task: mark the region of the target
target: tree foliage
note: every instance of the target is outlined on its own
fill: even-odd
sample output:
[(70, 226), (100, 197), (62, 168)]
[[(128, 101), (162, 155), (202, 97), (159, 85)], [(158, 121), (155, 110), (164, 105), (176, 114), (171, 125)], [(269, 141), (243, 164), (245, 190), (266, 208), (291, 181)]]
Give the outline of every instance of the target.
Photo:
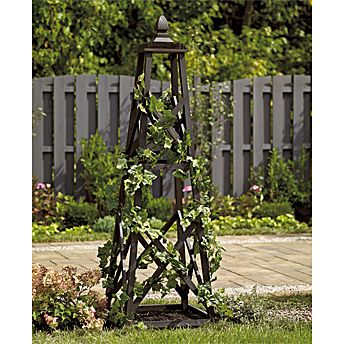
[[(136, 59), (135, 46), (143, 42), (150, 41), (154, 34), (154, 25), (159, 15), (164, 14), (170, 23), (170, 33), (172, 38), (185, 44), (190, 51), (186, 56), (189, 75), (198, 75), (204, 80), (221, 80), (268, 75), (285, 74), (311, 74), (311, 2), (305, 1), (266, 0), (262, 1), (241, 0), (223, 1), (208, 1), (198, 0), (188, 1), (166, 0), (33, 0), (33, 77), (69, 74), (95, 73), (134, 74)], [(153, 76), (162, 79), (169, 78), (169, 64), (160, 56), (155, 61)]]

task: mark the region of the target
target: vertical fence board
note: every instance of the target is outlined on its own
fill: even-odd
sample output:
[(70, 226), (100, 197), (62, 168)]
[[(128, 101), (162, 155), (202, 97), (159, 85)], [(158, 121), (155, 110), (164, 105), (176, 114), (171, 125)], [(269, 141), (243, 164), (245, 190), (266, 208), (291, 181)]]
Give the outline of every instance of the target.
[(74, 195), (74, 98), (75, 100), (74, 93), (74, 79), (73, 81), (73, 92), (66, 92), (65, 90), (66, 108), (66, 145), (67, 149), (65, 153), (66, 165), (66, 175), (65, 184), (66, 182), (65, 190), (66, 194), (70, 195)]
[(85, 196), (84, 182), (81, 176), (83, 169), (82, 164), (80, 160), (81, 154), (81, 140), (84, 138), (89, 138), (95, 131), (94, 125), (95, 120), (92, 121), (93, 124), (90, 123), (90, 118), (95, 115), (95, 101), (91, 100), (90, 102), (90, 96), (88, 91), (90, 88), (95, 86), (96, 78), (94, 75), (81, 75), (76, 77), (76, 196)]
[[(43, 156), (44, 170), (43, 181), (52, 184), (53, 182), (53, 79), (49, 77), (48, 86), (49, 90), (43, 92), (43, 111), (45, 115), (43, 119), (43, 128), (44, 134), (43, 141), (44, 149)], [(43, 79), (48, 79), (47, 77)]]
[(274, 76), (273, 79), (273, 147), (277, 147), (281, 154), (284, 155), (284, 149), (290, 149), (286, 140), (288, 139), (289, 128), (287, 124), (288, 122), (289, 111), (288, 106), (288, 98), (285, 96), (287, 92), (286, 91), (287, 88), (291, 87), (292, 80), (291, 76)]
[[(44, 136), (43, 127), (43, 119), (40, 115), (35, 115), (35, 123), (34, 134), (32, 142), (32, 175), (36, 177), (39, 181), (43, 181), (44, 172), (43, 163), (43, 140)], [(32, 103), (33, 111), (37, 111), (38, 107), (43, 110), (43, 91), (42, 87), (43, 79), (37, 79), (33, 81), (33, 96)]]
[(32, 101), (33, 111), (37, 111), (39, 107), (42, 110), (45, 116), (35, 115), (36, 121), (34, 129), (34, 135), (32, 141), (32, 175), (36, 177), (39, 181), (52, 184), (53, 151), (53, 121), (52, 123), (53, 109), (52, 111), (53, 102), (52, 98), (53, 94), (53, 77), (45, 77), (34, 80), (33, 85), (33, 103)]
[(294, 77), (293, 103), (294, 107), (293, 116), (293, 133), (294, 131), (293, 140), (293, 160), (297, 159), (300, 155), (302, 147), (305, 141), (305, 136), (304, 138), (305, 130), (305, 117), (310, 115), (306, 113), (304, 94), (304, 90), (307, 84), (310, 84), (310, 76), (296, 75)]
[(253, 82), (253, 168), (257, 168), (265, 163), (264, 158), (264, 145), (270, 142), (269, 136), (270, 132), (270, 121), (268, 107), (269, 107), (268, 98), (264, 96), (268, 88), (270, 90), (271, 77), (261, 77), (259, 78), (255, 78)]
[(59, 76), (54, 78), (54, 183), (55, 191), (58, 192), (66, 193), (66, 180), (67, 172), (66, 153), (66, 149), (67, 136), (66, 132), (67, 128), (67, 120), (66, 116), (67, 110), (66, 88), (71, 85), (74, 81), (74, 77), (70, 76)]
[(119, 83), (119, 76), (103, 75), (99, 75), (98, 84), (98, 129), (100, 134), (103, 138), (109, 150), (113, 150), (114, 145), (118, 144), (118, 134), (119, 112), (118, 105)]
[(120, 87), (119, 92), (119, 102), (120, 112), (119, 116), (120, 122), (119, 120), (120, 126), (120, 145), (125, 148), (126, 143), (128, 127), (132, 100), (132, 95), (134, 83), (134, 77), (128, 76), (122, 76), (122, 74), (119, 78)]
[(249, 92), (250, 84), (250, 79), (234, 80), (233, 90), (235, 106), (234, 113), (234, 121), (233, 144), (233, 195), (236, 197), (243, 193), (247, 183), (245, 179), (247, 160), (247, 154), (244, 154), (244, 143), (247, 144), (248, 135), (247, 126), (247, 113), (250, 109), (247, 109), (247, 97), (244, 96)]

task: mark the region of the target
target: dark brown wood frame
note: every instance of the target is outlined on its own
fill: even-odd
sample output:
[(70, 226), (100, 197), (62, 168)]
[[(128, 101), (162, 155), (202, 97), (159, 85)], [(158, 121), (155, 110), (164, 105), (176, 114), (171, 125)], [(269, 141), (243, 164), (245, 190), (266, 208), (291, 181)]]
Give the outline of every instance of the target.
[[(123, 176), (121, 183), (119, 198), (119, 203), (113, 240), (113, 248), (110, 261), (109, 277), (114, 279), (113, 287), (106, 288), (106, 294), (109, 306), (111, 305), (112, 296), (124, 287), (129, 298), (124, 309), (127, 314), (144, 311), (148, 307), (140, 304), (162, 273), (167, 267), (168, 263), (163, 263), (156, 256), (153, 261), (159, 266), (144, 286), (142, 296), (134, 298), (134, 287), (139, 259), (153, 246), (160, 252), (167, 253), (166, 249), (162, 243), (163, 236), (176, 221), (177, 225), (177, 241), (174, 246), (180, 255), (182, 263), (186, 265), (188, 253), (190, 261), (188, 273), (175, 269), (180, 281), (175, 288), (181, 299), (181, 304), (175, 307), (184, 311), (190, 310), (202, 315), (205, 319), (177, 322), (177, 326), (185, 325), (192, 326), (197, 326), (215, 315), (212, 307), (208, 308), (207, 312), (203, 312), (189, 305), (188, 295), (190, 290), (197, 296), (198, 292), (197, 286), (193, 282), (191, 278), (195, 275), (198, 284), (210, 283), (210, 277), (208, 257), (200, 244), (203, 233), (203, 229), (200, 219), (193, 221), (189, 227), (185, 228), (181, 223), (183, 211), (182, 193), (183, 183), (182, 179), (174, 178), (176, 203), (174, 215), (166, 222), (161, 231), (163, 233), (155, 240), (146, 232), (149, 242), (139, 233), (131, 233), (126, 241), (124, 240), (121, 222), (121, 212), (125, 203), (124, 182), (127, 176)], [(152, 43), (143, 44), (138, 47), (138, 57), (135, 78), (135, 86), (140, 75), (144, 72), (144, 95), (149, 96), (152, 62), (152, 55), (156, 53), (168, 54), (171, 65), (171, 87), (174, 104), (173, 114), (177, 117), (176, 125), (166, 130), (174, 141), (182, 140), (185, 130), (189, 130), (192, 143), (188, 153), (191, 157), (195, 157), (195, 152), (190, 113), (188, 87), (185, 60), (186, 49), (179, 43), (175, 43), (166, 35), (168, 27), (166, 19), (162, 16), (157, 22), (157, 36)], [(147, 125), (149, 120), (154, 123), (160, 115), (156, 113), (152, 114), (140, 111), (137, 100), (133, 99), (131, 108), (130, 119), (127, 137), (126, 152), (127, 156), (133, 156), (138, 148), (146, 148)], [(192, 175), (193, 171), (188, 162), (171, 165), (161, 159), (153, 169), (159, 169), (169, 166), (173, 169), (182, 168)], [(158, 321), (157, 323), (147, 321), (147, 325), (155, 327), (166, 327), (174, 325), (167, 321)], [(196, 242), (200, 248), (201, 270), (199, 270), (194, 253)], [(134, 202), (136, 206), (142, 206), (142, 190), (136, 190)], [(192, 193), (195, 200), (200, 200), (200, 194), (196, 186), (192, 184)], [(172, 305), (156, 305), (154, 309), (160, 311)], [(144, 247), (144, 251), (138, 256), (138, 243)], [(125, 260), (129, 253), (129, 268), (125, 270)], [(194, 237), (193, 246), (188, 241), (189, 237)], [(151, 169), (150, 165), (146, 163), (144, 168)], [(119, 263), (116, 268), (116, 264), (119, 257)]]

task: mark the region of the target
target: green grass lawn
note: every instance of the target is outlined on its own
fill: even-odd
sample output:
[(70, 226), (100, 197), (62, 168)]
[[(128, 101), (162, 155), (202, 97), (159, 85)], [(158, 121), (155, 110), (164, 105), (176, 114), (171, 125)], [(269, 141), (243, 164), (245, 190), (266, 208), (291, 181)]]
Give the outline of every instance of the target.
[(285, 313), (294, 314), (298, 311), (311, 311), (311, 305), (312, 299), (311, 294), (300, 294), (289, 296), (271, 296), (259, 297), (259, 304), (261, 304), (263, 309), (263, 318), (256, 323), (235, 324), (229, 321), (222, 321), (215, 323), (211, 323), (199, 328), (169, 329), (160, 330), (146, 329), (130, 326), (120, 329), (97, 331), (91, 331), (80, 330), (55, 332), (51, 334), (43, 333), (33, 333), (32, 343), (53, 343), (57, 344), (74, 343), (123, 343), (128, 344), (132, 343), (139, 344), (168, 344), (207, 343), (211, 344), (226, 343), (241, 343), (258, 344), (262, 343), (281, 344), (285, 343), (290, 344), (306, 344), (312, 342), (312, 322), (305, 319), (301, 319), (296, 317), (278, 317), (271, 315), (275, 312), (281, 311)]
[(45, 343), (64, 344), (81, 343), (85, 344), (108, 343), (128, 344), (132, 343), (139, 344), (174, 344), (178, 343), (182, 344), (193, 343), (215, 344), (226, 343), (245, 343), (254, 344), (263, 343), (280, 344), (284, 343), (293, 344), (304, 344), (311, 343), (312, 337), (312, 333), (311, 324), (306, 322), (288, 323), (284, 322), (280, 324), (275, 323), (258, 325), (238, 325), (221, 322), (216, 324), (205, 325), (201, 328), (192, 329), (158, 330), (142, 330), (130, 328), (125, 329), (97, 332), (76, 331), (66, 332), (59, 332), (49, 335), (42, 333), (35, 334), (31, 343)]

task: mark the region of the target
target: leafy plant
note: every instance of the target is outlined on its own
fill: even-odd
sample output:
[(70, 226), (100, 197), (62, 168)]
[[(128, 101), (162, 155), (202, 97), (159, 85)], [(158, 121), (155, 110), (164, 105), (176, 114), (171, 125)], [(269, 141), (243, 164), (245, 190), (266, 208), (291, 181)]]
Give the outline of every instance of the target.
[(256, 293), (254, 288), (252, 293), (249, 297), (240, 295), (241, 296), (226, 296), (223, 301), (227, 309), (231, 311), (231, 321), (238, 323), (244, 323), (257, 322), (263, 318), (264, 311), (264, 307), (262, 299), (258, 297), (257, 293)]
[[(203, 79), (214, 80), (238, 79), (247, 77), (286, 74), (311, 74), (311, 29), (312, 17), (311, 6), (308, 1), (298, 1), (291, 4), (283, 0), (265, 1), (210, 1), (196, 0), (189, 2), (152, 0), (140, 1), (103, 1), (99, 0), (76, 2), (72, 0), (57, 1), (53, 0), (33, 0), (33, 77), (58, 75), (95, 74), (129, 74), (134, 70), (136, 59), (135, 46), (153, 36), (155, 23), (160, 14), (164, 14), (170, 23), (170, 33), (173, 40), (184, 43), (189, 50), (186, 56), (187, 68), (190, 76), (199, 76)], [(167, 79), (169, 72), (168, 64), (160, 55), (153, 67), (153, 76), (162, 79)], [(252, 10), (245, 10), (249, 5)]]
[(267, 196), (269, 200), (273, 201), (283, 202), (291, 200), (297, 193), (297, 183), (294, 175), (293, 168), (293, 162), (290, 160), (284, 160), (281, 156), (277, 148), (274, 148), (271, 152), (268, 165), (268, 169), (265, 189), (268, 193)]
[(106, 232), (108, 233), (113, 232), (115, 225), (116, 220), (115, 217), (111, 216), (105, 216), (104, 218), (100, 218), (94, 223), (92, 227), (95, 232)]
[(294, 210), (289, 202), (269, 202), (265, 201), (260, 204), (260, 206), (254, 212), (254, 216), (261, 218), (265, 217), (276, 218), (281, 215), (284, 215), (289, 214), (294, 215)]
[(107, 315), (106, 304), (106, 298), (98, 293), (90, 289), (99, 283), (101, 276), (100, 271), (96, 269), (92, 270), (87, 270), (77, 275), (77, 267), (66, 266), (59, 272), (55, 270), (49, 269), (41, 265), (33, 265), (32, 270), (32, 323), (34, 331), (43, 330), (47, 331), (73, 329), (76, 327), (87, 329), (102, 329), (105, 323), (104, 319)]
[(217, 218), (220, 216), (232, 216), (235, 210), (234, 202), (235, 204), (235, 199), (229, 195), (224, 196), (218, 195), (216, 195), (213, 200), (212, 203), (212, 218)]
[(34, 176), (32, 179), (32, 221), (38, 223), (47, 225), (58, 220), (59, 219), (56, 208), (56, 203), (54, 198), (53, 189), (50, 184), (38, 182)]
[(251, 231), (257, 234), (259, 233), (263, 234), (284, 232), (285, 233), (291, 232), (292, 233), (306, 232), (309, 231), (307, 224), (297, 221), (292, 214), (289, 214), (277, 216), (275, 219), (269, 217), (257, 218), (248, 218), (239, 216), (233, 217), (228, 216), (226, 217), (219, 217), (219, 219), (211, 221), (211, 224), (215, 232), (220, 235), (224, 235), (247, 234)]
[(85, 202), (82, 198), (78, 201), (71, 198), (69, 200), (64, 202), (59, 205), (59, 211), (62, 215), (64, 219), (63, 222), (63, 228), (69, 228), (77, 226), (92, 225), (96, 220), (98, 216), (98, 212), (95, 204)]
[(99, 211), (102, 215), (111, 214), (116, 209), (119, 190), (120, 180), (122, 176), (121, 169), (117, 165), (121, 153), (121, 149), (118, 145), (114, 147), (114, 152), (109, 152), (103, 139), (98, 131), (87, 140), (83, 139), (81, 143), (82, 148), (81, 159), (84, 169), (82, 176), (85, 182), (85, 187), (88, 193), (88, 198), (96, 203)]
[(274, 148), (270, 153), (269, 161), (267, 171), (267, 178), (265, 179), (265, 183), (262, 183), (264, 180), (262, 168), (252, 172), (252, 176), (253, 180), (259, 180), (261, 184), (264, 184), (263, 191), (264, 197), (270, 201), (270, 202), (282, 204), (290, 203), (293, 207), (297, 216), (296, 211), (298, 206), (309, 208), (311, 208), (311, 196), (312, 192), (311, 185), (311, 179), (306, 177), (307, 165), (309, 161), (309, 154), (302, 148), (299, 158), (294, 160), (287, 160), (283, 158), (277, 148)]
[(149, 217), (154, 217), (163, 221), (167, 221), (172, 215), (173, 209), (173, 205), (171, 200), (167, 198), (163, 197), (155, 198), (150, 194), (152, 193), (148, 193), (147, 206), (147, 210)]
[(94, 232), (90, 226), (86, 225), (81, 226), (77, 226), (70, 228), (62, 228), (60, 224), (56, 223), (53, 223), (49, 225), (41, 225), (33, 222), (32, 227), (32, 242), (49, 242), (72, 241), (78, 241), (105, 240), (109, 239), (109, 233), (102, 233)]

